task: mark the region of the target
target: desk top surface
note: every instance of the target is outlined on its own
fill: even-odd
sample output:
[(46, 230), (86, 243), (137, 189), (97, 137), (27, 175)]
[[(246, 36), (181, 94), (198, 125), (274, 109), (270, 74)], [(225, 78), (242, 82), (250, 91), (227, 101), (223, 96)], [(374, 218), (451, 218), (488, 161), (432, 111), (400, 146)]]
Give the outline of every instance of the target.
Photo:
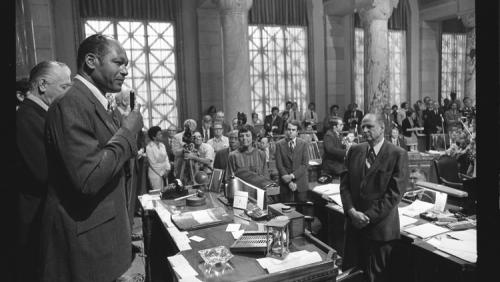
[[(311, 236), (308, 232), (305, 236), (298, 237), (291, 240), (290, 248), (290, 252), (305, 250), (310, 251), (316, 251), (321, 256), (322, 261), (276, 273), (270, 274), (260, 266), (256, 259), (265, 257), (265, 254), (253, 253), (231, 253), (235, 256), (230, 260), (230, 270), (223, 274), (217, 281), (279, 281), (285, 278), (294, 280), (307, 278), (310, 275), (321, 276), (333, 278), (337, 275), (338, 269), (334, 264), (335, 252), (330, 248)], [(203, 260), (198, 251), (219, 246), (226, 246), (228, 249), (235, 241), (231, 232), (226, 232), (227, 223), (219, 225), (187, 231), (186, 237), (198, 236), (205, 239), (200, 242), (193, 240), (189, 241), (190, 249), (183, 249), (177, 253), (184, 256), (194, 270), (198, 272), (198, 278), (204, 281), (211, 281), (216, 278), (206, 276), (203, 274), (204, 266)], [(234, 210), (226, 206), (216, 199), (218, 195), (209, 191), (206, 206), (190, 207), (185, 206), (185, 200), (181, 201), (165, 200), (160, 201), (163, 207), (173, 213), (179, 211), (184, 212), (198, 210), (202, 210), (214, 207), (223, 207), (233, 220), (231, 223), (236, 223), (240, 224), (240, 228), (246, 231), (259, 230), (263, 230), (263, 226), (253, 221), (248, 221), (234, 216)], [(178, 236), (181, 232), (170, 224), (168, 225), (164, 222), (162, 217), (161, 212), (157, 212), (165, 227), (171, 237)]]
[[(407, 240), (412, 244), (426, 251), (434, 253), (444, 258), (448, 259), (461, 265), (465, 268), (475, 268), (476, 263), (472, 263), (450, 254), (444, 252), (432, 245), (426, 242), (431, 238), (422, 239), (416, 236), (405, 231), (408, 228), (420, 225), (431, 222), (419, 217), (413, 217), (418, 220), (411, 224), (405, 226), (401, 228), (401, 236), (403, 240)], [(330, 210), (343, 215), (344, 212), (342, 207), (336, 203), (328, 199), (328, 195), (323, 194), (311, 189), (320, 184), (317, 183), (310, 183), (310, 191), (319, 196), (326, 201), (325, 206)], [(399, 208), (409, 205), (408, 203), (401, 201), (399, 204)]]

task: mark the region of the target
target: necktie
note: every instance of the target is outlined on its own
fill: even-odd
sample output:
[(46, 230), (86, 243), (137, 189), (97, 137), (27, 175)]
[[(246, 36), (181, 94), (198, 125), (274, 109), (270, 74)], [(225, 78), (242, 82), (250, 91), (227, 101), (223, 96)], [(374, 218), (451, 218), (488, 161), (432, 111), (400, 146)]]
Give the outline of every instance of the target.
[(296, 120), (296, 112), (294, 110), (294, 120)]
[(313, 116), (313, 112), (311, 110), (311, 119), (315, 118)]
[(367, 160), (370, 165), (370, 167), (372, 166), (375, 161), (376, 156), (373, 148), (371, 146), (368, 152)]
[(208, 131), (209, 130), (205, 129), (205, 133), (204, 136), (205, 136), (204, 140), (205, 138), (204, 142), (207, 142), (208, 140), (208, 136), (209, 138), (208, 133)]
[(292, 139), (290, 142), (289, 140), (289, 147), (292, 152), (294, 149), (294, 143)]

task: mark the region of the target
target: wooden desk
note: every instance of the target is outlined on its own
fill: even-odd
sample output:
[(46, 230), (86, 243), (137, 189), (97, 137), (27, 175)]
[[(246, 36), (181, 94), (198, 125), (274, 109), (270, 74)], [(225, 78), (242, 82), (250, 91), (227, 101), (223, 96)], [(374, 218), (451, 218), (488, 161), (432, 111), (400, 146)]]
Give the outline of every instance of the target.
[[(475, 281), (476, 269), (476, 264), (468, 262), (450, 254), (441, 251), (417, 237), (404, 231), (407, 227), (423, 224), (429, 221), (419, 218), (417, 222), (404, 227), (401, 231), (401, 239), (396, 241), (394, 249), (394, 253), (397, 263), (395, 276), (400, 278), (400, 281), (424, 282), (431, 281), (439, 282), (443, 281), (456, 282), (470, 282)], [(311, 190), (316, 205), (323, 208), (323, 213), (328, 215), (319, 218), (322, 222), (323, 226), (326, 225), (326, 232), (328, 235), (325, 241), (328, 245), (337, 250), (340, 256), (344, 256), (343, 248), (345, 216), (342, 207), (332, 202), (328, 202), (319, 194)], [(316, 187), (317, 183), (311, 183), (310, 188)], [(400, 208), (409, 204), (401, 202)], [(411, 278), (409, 278), (409, 273), (411, 273)]]
[[(188, 237), (197, 235), (206, 239), (200, 242), (190, 241), (191, 249), (180, 251), (172, 237), (172, 229), (167, 227), (161, 220), (156, 211), (151, 209), (143, 211), (143, 223), (146, 259), (146, 281), (178, 281), (179, 279), (168, 262), (167, 257), (179, 254), (183, 255), (189, 263), (198, 273), (197, 278), (203, 281), (216, 281), (211, 278), (205, 278), (201, 268), (203, 261), (197, 251), (222, 245), (229, 247), (235, 241), (231, 233), (226, 231), (227, 224), (198, 229), (188, 232)], [(276, 273), (270, 274), (257, 263), (256, 259), (264, 257), (263, 255), (234, 253), (230, 263), (234, 270), (223, 275), (219, 281), (334, 281), (338, 273), (338, 268), (335, 264), (337, 256), (334, 250), (315, 238), (307, 231), (304, 236), (298, 237), (291, 240), (290, 251), (308, 250), (318, 252), (323, 260), (319, 262)], [(258, 226), (255, 222), (233, 217), (234, 223), (240, 223), (242, 228), (246, 230), (258, 230)], [(216, 193), (211, 201), (207, 196), (207, 206), (221, 206), (226, 208), (226, 212), (232, 216), (232, 209), (228, 209), (216, 199)], [(168, 209), (175, 205), (172, 200), (162, 201)], [(208, 207), (186, 207), (186, 211), (203, 209)]]

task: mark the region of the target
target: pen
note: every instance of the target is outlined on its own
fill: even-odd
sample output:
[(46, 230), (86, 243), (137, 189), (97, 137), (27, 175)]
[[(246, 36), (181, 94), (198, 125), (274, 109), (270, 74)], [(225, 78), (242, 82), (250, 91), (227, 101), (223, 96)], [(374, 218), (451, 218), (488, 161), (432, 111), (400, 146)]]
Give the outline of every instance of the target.
[(448, 234), (446, 234), (447, 237), (451, 239), (458, 240), (460, 240)]

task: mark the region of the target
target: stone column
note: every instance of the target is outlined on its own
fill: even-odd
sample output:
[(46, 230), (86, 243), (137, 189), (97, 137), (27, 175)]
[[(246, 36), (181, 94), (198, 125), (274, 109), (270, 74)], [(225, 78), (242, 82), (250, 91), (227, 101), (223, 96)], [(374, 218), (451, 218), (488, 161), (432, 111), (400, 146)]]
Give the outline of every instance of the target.
[(222, 28), (223, 52), (223, 101), (225, 116), (225, 121), (230, 125), (232, 119), (237, 116), (237, 112), (243, 112), (247, 114), (247, 121), (251, 120), (250, 72), (249, 61), (248, 36), (248, 12), (252, 5), (252, 0), (213, 0), (220, 12)]
[(471, 12), (460, 16), (460, 18), (467, 29), (466, 40), (466, 65), (464, 97), (471, 97), (475, 102), (476, 94), (475, 87), (476, 81), (475, 76), (476, 78), (475, 60), (476, 43), (475, 20), (475, 12)]
[(388, 30), (387, 23), (392, 13), (393, 9), (397, 4), (399, 0), (374, 0), (371, 6), (359, 9), (360, 16), (364, 30), (364, 55), (365, 53), (364, 66), (365, 70), (364, 72), (365, 78), (364, 82), (365, 102), (368, 103), (368, 112), (376, 113), (382, 111), (384, 105), (390, 102), (389, 91), (389, 74), (388, 57), (389, 53), (388, 44)]

